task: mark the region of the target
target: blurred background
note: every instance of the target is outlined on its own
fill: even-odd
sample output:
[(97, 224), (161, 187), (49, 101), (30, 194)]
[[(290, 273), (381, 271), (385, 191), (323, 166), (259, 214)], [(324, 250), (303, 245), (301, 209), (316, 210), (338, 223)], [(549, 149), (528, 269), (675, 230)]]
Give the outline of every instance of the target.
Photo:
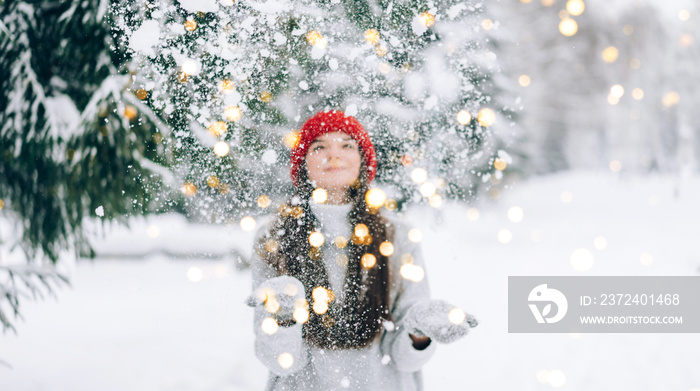
[(252, 315), (243, 303), (250, 290), (249, 262), (253, 234), (293, 192), (287, 165), (301, 123), (318, 110), (337, 109), (357, 117), (370, 133), (380, 161), (375, 186), (383, 190), (382, 213), (398, 214), (420, 230), (433, 296), (448, 299), (479, 318), (482, 325), (457, 344), (442, 347), (425, 370), (426, 388), (528, 389), (656, 389), (700, 390), (696, 334), (507, 334), (507, 275), (699, 275), (700, 250), (691, 245), (700, 233), (698, 158), (700, 151), (698, 72), (700, 8), (691, 0), (566, 0), (434, 1), (350, 0), (318, 1), (142, 0), (0, 1), (0, 323), (0, 390), (263, 390), (267, 371), (254, 357)]

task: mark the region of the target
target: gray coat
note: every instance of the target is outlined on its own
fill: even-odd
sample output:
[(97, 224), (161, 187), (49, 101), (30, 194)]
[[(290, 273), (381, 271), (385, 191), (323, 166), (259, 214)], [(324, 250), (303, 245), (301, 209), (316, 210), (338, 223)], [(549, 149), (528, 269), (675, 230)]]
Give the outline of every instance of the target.
[[(256, 355), (270, 371), (267, 390), (339, 391), (352, 390), (414, 391), (423, 389), (420, 369), (435, 352), (435, 341), (422, 351), (414, 349), (407, 330), (402, 327), (402, 320), (413, 303), (431, 298), (427, 278), (404, 279), (401, 274), (402, 256), (411, 254), (414, 272), (425, 267), (420, 245), (412, 242), (408, 238), (409, 227), (392, 216), (386, 216), (395, 227), (394, 252), (389, 258), (390, 306), (395, 326), (383, 329), (381, 337), (367, 348), (340, 350), (317, 349), (306, 344), (302, 337), (302, 325), (298, 324), (288, 327), (280, 327), (276, 333), (267, 336), (261, 329), (262, 320), (269, 315), (261, 305), (255, 308), (254, 322)], [(334, 247), (332, 238), (339, 234), (349, 239), (350, 228), (346, 218), (350, 205), (318, 205), (312, 202), (312, 210), (320, 222), (325, 236), (330, 238), (322, 247), (322, 255), (332, 286), (343, 280), (345, 269), (333, 261), (342, 250)], [(252, 261), (253, 285), (254, 290), (263, 282), (279, 274), (260, 259), (255, 250)], [(277, 362), (281, 353), (290, 353), (294, 359), (292, 366), (285, 369)], [(270, 229), (272, 222), (258, 229), (255, 243)]]

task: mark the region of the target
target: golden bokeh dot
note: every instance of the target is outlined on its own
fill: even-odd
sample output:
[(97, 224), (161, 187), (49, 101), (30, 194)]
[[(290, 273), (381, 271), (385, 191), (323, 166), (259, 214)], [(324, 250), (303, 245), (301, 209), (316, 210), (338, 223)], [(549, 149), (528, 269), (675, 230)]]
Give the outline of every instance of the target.
[(609, 94), (607, 98), (607, 102), (611, 105), (616, 105), (619, 103), (620, 99), (620, 98), (612, 94)]
[(228, 128), (228, 126), (225, 122), (221, 121), (215, 121), (208, 126), (208, 130), (213, 136), (218, 137), (222, 136), (223, 135), (227, 132)]
[(319, 260), (321, 257), (322, 256), (322, 252), (320, 248), (316, 247), (313, 247), (309, 249), (309, 253), (308, 254), (310, 259), (315, 260)]
[(521, 75), (518, 80), (519, 85), (523, 87), (526, 87), (530, 85), (531, 83), (531, 78), (527, 75)]
[(674, 91), (671, 91), (663, 95), (662, 102), (663, 106), (668, 107), (666, 108), (674, 106), (679, 103), (680, 99), (680, 96), (678, 92)]
[(142, 89), (138, 89), (135, 94), (136, 96), (139, 100), (143, 100), (147, 99), (148, 95), (148, 91), (144, 90), (146, 89), (140, 88)]
[(135, 107), (130, 105), (126, 105), (124, 109), (123, 114), (128, 120), (132, 120), (136, 119), (138, 115), (138, 111)]
[(554, 388), (559, 388), (564, 386), (566, 382), (566, 377), (564, 373), (560, 370), (554, 370), (549, 372), (548, 377), (548, 384)]
[(187, 277), (190, 281), (194, 282), (198, 282), (202, 280), (204, 276), (204, 275), (203, 271), (198, 267), (194, 266), (188, 269), (187, 273)]
[(644, 98), (644, 91), (640, 88), (635, 88), (634, 90), (633, 88), (632, 95), (633, 99), (638, 100), (640, 100)]
[(371, 188), (366, 192), (365, 196), (365, 200), (368, 206), (372, 208), (380, 208), (385, 203), (386, 199), (386, 193), (382, 189), (378, 188)]
[(246, 232), (250, 232), (254, 230), (256, 226), (256, 221), (253, 217), (249, 216), (246, 216), (241, 219), (240, 224), (242, 230)]
[(552, 6), (554, 4), (555, 0), (542, 0), (541, 2), (543, 6), (548, 7)]
[(301, 218), (304, 214), (304, 210), (299, 206), (295, 206), (291, 208), (290, 215), (295, 218), (297, 219)]
[(620, 98), (623, 96), (625, 91), (623, 86), (619, 84), (616, 84), (611, 87), (610, 92), (611, 95), (619, 99)]
[(435, 21), (435, 16), (429, 12), (428, 13), (427, 11), (420, 14), (420, 19), (423, 24), (427, 27), (430, 27), (434, 25)]
[(226, 194), (230, 191), (230, 187), (228, 184), (224, 183), (220, 183), (220, 184), (217, 188), (218, 192), (222, 194)]
[(686, 33), (680, 36), (679, 42), (682, 46), (686, 47), (691, 45), (693, 43), (693, 39), (694, 40), (692, 35), (688, 33)]
[(373, 268), (376, 264), (376, 258), (373, 254), (367, 253), (365, 253), (361, 258), (361, 264), (363, 268), (368, 269)]
[(346, 267), (349, 261), (349, 257), (345, 254), (338, 254), (336, 258), (336, 262), (339, 266), (344, 267)]
[(308, 240), (310, 245), (314, 247), (321, 247), (325, 242), (325, 238), (324, 236), (321, 232), (317, 231), (313, 231), (309, 236)]
[(346, 247), (348, 243), (348, 239), (341, 235), (335, 238), (333, 242), (336, 247), (342, 249)]
[(507, 167), (507, 162), (503, 159), (499, 157), (495, 159), (493, 164), (495, 169), (499, 170), (500, 171), (504, 171)]
[(226, 142), (220, 141), (214, 145), (213, 150), (216, 155), (220, 157), (223, 157), (229, 154), (230, 148), (229, 146)]
[(280, 304), (276, 299), (273, 294), (271, 294), (266, 296), (264, 307), (268, 313), (276, 313), (280, 308)]
[(400, 273), (403, 278), (410, 281), (418, 282), (424, 279), (425, 275), (424, 269), (420, 266), (409, 263), (404, 263), (400, 269)]
[(294, 363), (294, 357), (289, 353), (286, 352), (281, 354), (278, 357), (278, 363), (283, 369), (287, 369), (292, 367)]
[(559, 30), (561, 34), (568, 37), (572, 36), (576, 34), (578, 30), (578, 25), (576, 21), (570, 18), (564, 18), (559, 24)]
[(265, 244), (265, 249), (270, 253), (276, 253), (279, 248), (278, 242), (273, 239), (268, 239)]
[(369, 29), (365, 31), (364, 36), (365, 41), (371, 44), (375, 45), (379, 43), (381, 38), (380, 33), (375, 29)]
[(426, 181), (427, 179), (427, 172), (425, 169), (417, 167), (412, 170), (411, 174), (411, 178), (414, 183), (420, 184)]
[(626, 35), (630, 35), (634, 33), (634, 27), (631, 25), (625, 25), (623, 28), (623, 33)]
[(322, 188), (316, 188), (312, 193), (312, 198), (315, 202), (320, 204), (326, 202), (328, 198), (328, 195), (326, 190)]
[(437, 194), (434, 194), (428, 197), (428, 199), (429, 205), (434, 208), (439, 208), (441, 207), (443, 203), (443, 199), (441, 195)]
[(634, 58), (630, 60), (630, 67), (634, 69), (639, 69), (641, 66), (641, 62), (639, 59), (635, 58)]
[(385, 203), (384, 206), (386, 209), (392, 211), (397, 209), (398, 207), (398, 203), (396, 200), (392, 199), (388, 199)]
[(194, 196), (197, 192), (197, 186), (190, 182), (186, 182), (188, 183), (184, 183), (180, 190), (182, 194), (188, 197), (190, 197)]
[(369, 235), (369, 230), (367, 226), (367, 225), (360, 223), (355, 226), (354, 231), (354, 235), (361, 238), (362, 237)]
[(0, 200), (0, 209), (1, 211), (4, 207), (4, 202), (1, 198)]
[(386, 46), (384, 45), (380, 45), (376, 47), (375, 51), (377, 55), (377, 56), (382, 57), (386, 56), (388, 52), (388, 50)]
[(293, 315), (294, 320), (298, 323), (306, 323), (308, 320), (310, 315), (308, 310), (305, 308), (299, 307), (294, 310)]
[(219, 90), (225, 93), (229, 93), (232, 92), (235, 88), (235, 83), (230, 79), (224, 79), (220, 81), (219, 86)]
[(493, 29), (494, 25), (494, 22), (490, 19), (486, 18), (488, 19), (484, 19), (481, 23), (481, 26), (483, 29), (488, 31), (489, 30)]
[(401, 157), (401, 164), (404, 166), (408, 166), (412, 164), (413, 162), (413, 160), (411, 156), (407, 154), (406, 154)]
[(316, 30), (311, 30), (306, 33), (306, 39), (308, 43), (312, 45), (316, 45), (318, 44), (324, 39), (320, 32)]
[(431, 182), (424, 182), (420, 187), (419, 191), (423, 197), (429, 197), (436, 193), (436, 186)]
[(457, 117), (457, 122), (462, 125), (466, 125), (470, 123), (472, 119), (472, 117), (469, 111), (465, 110), (462, 110), (457, 113), (456, 119)]
[(187, 20), (184, 25), (186, 30), (190, 31), (194, 31), (197, 27), (197, 22), (193, 20)]
[(518, 0), (522, 3), (527, 4), (531, 3), (532, 0)]
[(211, 175), (207, 177), (206, 182), (208, 186), (212, 188), (216, 188), (219, 184), (220, 182), (218, 177), (214, 175)]
[(183, 72), (179, 72), (177, 78), (178, 82), (182, 83), (186, 83), (189, 79), (189, 75), (187, 73)]
[(613, 46), (608, 46), (610, 47), (606, 47), (601, 53), (601, 56), (604, 62), (609, 63), (613, 63), (617, 60), (619, 56), (619, 52), (617, 48)]
[(420, 229), (417, 228), (413, 228), (408, 231), (408, 238), (411, 242), (418, 243), (422, 241), (423, 237), (423, 235)]
[(273, 96), (270, 92), (266, 91), (264, 91), (259, 94), (259, 97), (262, 102), (268, 103), (272, 101), (273, 100)]
[(567, 11), (572, 15), (574, 16), (578, 16), (582, 14), (584, 12), (585, 8), (585, 3), (581, 0), (568, 0), (566, 6)]
[(279, 327), (279, 326), (277, 322), (274, 318), (267, 317), (269, 318), (266, 318), (262, 321), (261, 326), (263, 332), (268, 335), (272, 335), (276, 333), (278, 331)]
[(259, 207), (264, 209), (265, 208), (269, 207), (271, 203), (271, 199), (266, 195), (261, 195), (257, 198), (256, 202)]
[(391, 242), (387, 241), (385, 241), (380, 244), (379, 249), (380, 253), (384, 256), (391, 256), (394, 252), (394, 246)]
[(690, 16), (690, 12), (687, 10), (682, 10), (678, 12), (678, 17), (681, 21), (685, 21), (689, 20)]
[(524, 217), (524, 212), (522, 208), (518, 206), (513, 206), (508, 209), (507, 214), (508, 219), (513, 222), (517, 223), (522, 221)]
[(297, 147), (300, 139), (300, 135), (299, 131), (291, 131), (284, 136), (284, 143), (288, 148), (293, 149)]
[(191, 59), (188, 59), (182, 62), (181, 71), (187, 75), (195, 75), (199, 72), (200, 68), (200, 64), (196, 61)]
[(466, 315), (464, 311), (459, 308), (453, 308), (453, 309), (449, 311), (448, 316), (449, 321), (453, 324), (458, 325), (463, 323), (466, 319)]
[(226, 119), (232, 122), (236, 122), (242, 118), (242, 110), (237, 106), (227, 106), (224, 110), (224, 115)]
[(412, 264), (414, 261), (412, 254), (408, 253), (406, 253), (401, 256), (401, 260), (402, 264)]
[(390, 64), (386, 62), (382, 62), (379, 66), (378, 68), (380, 73), (384, 74), (388, 74), (391, 70), (392, 69)]
[(620, 172), (620, 171), (622, 167), (621, 162), (620, 162), (617, 160), (611, 160), (609, 164), (609, 169), (613, 172)]
[(492, 126), (495, 121), (496, 115), (493, 109), (487, 108), (483, 108), (478, 111), (477, 120), (482, 127), (487, 127)]
[(512, 241), (513, 236), (511, 231), (507, 229), (502, 229), (498, 231), (497, 237), (498, 241), (503, 244), (506, 244)]

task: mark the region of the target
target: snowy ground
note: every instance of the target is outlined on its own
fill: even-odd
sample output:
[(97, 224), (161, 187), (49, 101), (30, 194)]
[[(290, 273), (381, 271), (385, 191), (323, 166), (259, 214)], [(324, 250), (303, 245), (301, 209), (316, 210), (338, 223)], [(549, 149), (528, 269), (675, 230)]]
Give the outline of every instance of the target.
[[(447, 299), (476, 315), (482, 323), (466, 339), (440, 349), (425, 369), (426, 389), (517, 390), (552, 390), (545, 376), (548, 370), (566, 378), (561, 390), (700, 390), (700, 334), (507, 334), (507, 275), (698, 275), (700, 271), (700, 250), (695, 241), (700, 235), (699, 178), (623, 178), (610, 173), (566, 173), (517, 184), (498, 201), (475, 205), (481, 213), (477, 221), (469, 221), (465, 206), (447, 205), (437, 214), (428, 209), (414, 209), (406, 218), (424, 230), (423, 246), (434, 296)], [(131, 237), (120, 231), (97, 246), (105, 256), (93, 262), (81, 261), (73, 268), (71, 289), (60, 290), (58, 301), (24, 302), (25, 321), (18, 325), (18, 335), (0, 336), (0, 359), (11, 365), (12, 369), (0, 365), (0, 390), (94, 391), (213, 390), (263, 390), (267, 370), (253, 356), (252, 312), (242, 304), (249, 291), (250, 273), (237, 271), (233, 258), (172, 260), (163, 255), (131, 256), (115, 260), (118, 250), (130, 246), (138, 255), (158, 243), (177, 253), (191, 248), (196, 253), (223, 253), (249, 247), (251, 234), (230, 228), (187, 227), (175, 218), (135, 223)], [(576, 272), (568, 261), (572, 251), (585, 247), (594, 253), (595, 263), (590, 272)], [(524, 212), (523, 222), (510, 222), (506, 214), (510, 206), (520, 206)], [(509, 229), (514, 238), (506, 245), (496, 239), (501, 229)], [(608, 246), (602, 251), (593, 247), (595, 237), (605, 237)], [(563, 191), (571, 192), (572, 202), (561, 202)], [(646, 252), (653, 261), (648, 266), (639, 261)], [(158, 236), (151, 227), (160, 224)]]

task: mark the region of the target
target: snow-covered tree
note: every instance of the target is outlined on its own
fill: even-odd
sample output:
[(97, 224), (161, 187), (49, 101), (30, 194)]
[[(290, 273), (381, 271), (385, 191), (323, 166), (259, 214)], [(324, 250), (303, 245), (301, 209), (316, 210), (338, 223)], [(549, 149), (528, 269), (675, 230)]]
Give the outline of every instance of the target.
[(114, 51), (109, 24), (102, 23), (108, 15), (106, 2), (97, 0), (75, 0), (63, 2), (28, 1), (4, 1), (0, 10), (0, 227), (0, 319), (4, 330), (12, 327), (12, 314), (18, 317), (20, 298), (50, 292), (57, 282), (68, 281), (52, 267), (66, 250), (91, 254), (83, 233), (83, 221), (91, 216), (109, 219), (155, 211), (166, 206), (157, 195), (162, 183), (151, 171), (161, 172), (159, 164), (167, 154), (160, 142), (162, 133), (168, 130), (131, 91), (131, 74), (120, 74), (121, 51)]
[(117, 29), (122, 35), (118, 44), (133, 49), (132, 67), (136, 70), (134, 86), (148, 91), (148, 105), (173, 128), (174, 160), (184, 193), (192, 197), (192, 205), (207, 218), (218, 222), (237, 215), (256, 204), (268, 206), (267, 200), (289, 194), (291, 187), (286, 166), (297, 127), (316, 110), (339, 109), (357, 117), (372, 135), (379, 157), (378, 179), (399, 206), (404, 202), (429, 202), (436, 207), (444, 197), (464, 199), (474, 196), (477, 186), (493, 177), (497, 182), (511, 158), (503, 149), (512, 136), (512, 110), (500, 102), (501, 89), (493, 75), (498, 73), (497, 45), (488, 39), (481, 25), (484, 13), (483, 4), (460, 1), (326, 0), (244, 1), (154, 1), (130, 0), (113, 6)]

